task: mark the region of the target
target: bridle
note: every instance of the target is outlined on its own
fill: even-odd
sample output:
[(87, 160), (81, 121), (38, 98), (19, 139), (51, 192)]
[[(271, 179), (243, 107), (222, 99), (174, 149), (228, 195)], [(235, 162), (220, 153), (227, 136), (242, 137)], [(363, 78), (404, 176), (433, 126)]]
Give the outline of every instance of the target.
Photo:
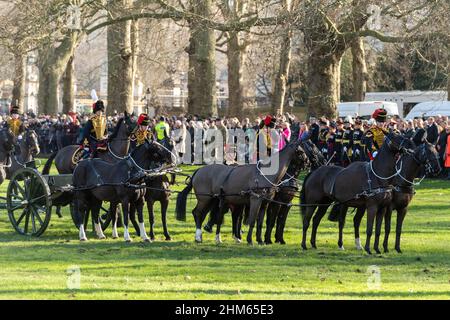
[[(425, 178), (428, 174), (432, 174), (433, 173), (433, 169), (432, 162), (436, 162), (439, 163), (439, 161), (438, 157), (436, 153), (433, 153), (433, 159), (430, 159), (430, 158), (426, 156), (426, 144), (423, 144), (417, 148), (416, 152), (410, 153), (408, 153), (413, 159), (420, 167), (424, 166), (425, 168), (425, 174), (420, 178), (418, 182), (411, 181), (407, 179), (401, 175), (401, 172), (398, 174), (401, 179), (408, 183), (412, 185), (420, 185), (420, 184)], [(416, 157), (417, 152), (426, 160), (422, 160)]]

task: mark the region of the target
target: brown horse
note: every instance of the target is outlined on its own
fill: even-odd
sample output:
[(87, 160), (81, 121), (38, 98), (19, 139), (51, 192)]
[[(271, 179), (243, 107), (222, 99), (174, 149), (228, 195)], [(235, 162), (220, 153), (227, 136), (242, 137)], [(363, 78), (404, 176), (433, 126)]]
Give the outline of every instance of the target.
[[(262, 165), (261, 163), (237, 166), (229, 166), (218, 164), (208, 165), (196, 171), (186, 187), (179, 195), (177, 201), (177, 218), (182, 220), (185, 216), (187, 196), (190, 190), (194, 189), (197, 200), (197, 204), (193, 211), (196, 227), (195, 242), (202, 242), (202, 224), (207, 214), (218, 199), (222, 204), (218, 207), (223, 209), (223, 205), (230, 206), (249, 206), (249, 230), (247, 236), (248, 245), (253, 243), (252, 236), (256, 221), (258, 221), (256, 238), (259, 244), (263, 244), (260, 225), (262, 226), (265, 209), (268, 200), (272, 199), (281, 180), (285, 175), (292, 160), (296, 158), (306, 162), (307, 157), (299, 141), (287, 146), (273, 157), (273, 160), (278, 159), (278, 163), (271, 161)], [(222, 221), (217, 221), (219, 226)], [(270, 173), (265, 173), (270, 170)]]
[[(341, 204), (341, 213), (349, 207), (359, 207), (364, 206), (368, 209), (367, 230), (367, 236), (365, 249), (370, 255), (370, 241), (373, 231), (374, 220), (377, 215), (376, 235), (381, 229), (382, 217), (392, 198), (391, 179), (397, 175), (396, 164), (396, 158), (398, 154), (407, 151), (411, 141), (399, 135), (391, 133), (386, 135), (385, 141), (375, 159), (369, 163), (363, 162), (354, 162), (346, 168), (334, 166), (323, 166), (306, 177), (301, 193), (301, 203), (307, 207), (302, 206), (303, 228), (302, 248), (306, 251), (306, 236), (310, 221), (318, 207), (318, 211), (314, 217), (311, 239), (311, 246), (316, 249), (316, 235), (318, 226), (328, 207), (335, 201)], [(343, 249), (342, 242), (342, 234), (340, 233), (338, 242), (339, 248)], [(344, 222), (341, 217), (338, 223), (343, 224)]]

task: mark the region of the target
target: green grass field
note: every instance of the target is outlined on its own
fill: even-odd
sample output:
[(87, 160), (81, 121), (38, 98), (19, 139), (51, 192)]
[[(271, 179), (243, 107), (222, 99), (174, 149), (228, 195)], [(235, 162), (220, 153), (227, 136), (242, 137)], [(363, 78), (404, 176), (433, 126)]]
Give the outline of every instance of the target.
[[(298, 208), (292, 208), (286, 228), (286, 245), (256, 246), (250, 247), (245, 244), (235, 244), (231, 237), (231, 218), (227, 214), (222, 235), (225, 244), (215, 245), (214, 235), (204, 234), (204, 244), (194, 244), (195, 230), (192, 215), (188, 215), (188, 220), (185, 224), (174, 219), (174, 200), (169, 209), (169, 230), (173, 238), (172, 242), (164, 242), (163, 238), (158, 205), (156, 221), (157, 241), (144, 245), (136, 235), (133, 243), (128, 244), (121, 240), (111, 240), (111, 229), (106, 231), (109, 240), (98, 241), (90, 231), (88, 243), (79, 243), (77, 230), (72, 223), (68, 209), (64, 208), (64, 218), (60, 219), (54, 214), (46, 233), (40, 238), (25, 238), (14, 233), (4, 209), (0, 213), (0, 299), (450, 299), (450, 185), (449, 181), (429, 180), (420, 186), (405, 221), (402, 246), (403, 254), (394, 253), (391, 234), (391, 253), (371, 256), (354, 249), (353, 240), (352, 213), (347, 218), (344, 241), (346, 251), (338, 251), (337, 246), (337, 225), (325, 220), (319, 228), (318, 241), (318, 250), (300, 251), (300, 216)], [(79, 289), (72, 289), (70, 284), (74, 276), (67, 272), (73, 266), (80, 268), (81, 280)], [(374, 283), (378, 276), (370, 270), (379, 270), (379, 281)], [(1, 194), (5, 193), (7, 182), (1, 186)], [(191, 210), (195, 200), (191, 198), (188, 202)], [(193, 168), (187, 167), (184, 172), (191, 172)], [(365, 219), (361, 231), (365, 234)], [(179, 177), (180, 184), (185, 180)]]

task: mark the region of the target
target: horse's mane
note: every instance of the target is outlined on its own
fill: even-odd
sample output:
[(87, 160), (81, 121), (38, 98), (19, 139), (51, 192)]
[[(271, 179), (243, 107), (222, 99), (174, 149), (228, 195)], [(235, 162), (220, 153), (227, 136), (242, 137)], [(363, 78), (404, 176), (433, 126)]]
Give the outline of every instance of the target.
[(110, 140), (115, 139), (117, 136), (119, 132), (119, 130), (122, 124), (125, 120), (125, 117), (123, 117), (119, 119), (115, 128), (113, 132), (110, 136)]

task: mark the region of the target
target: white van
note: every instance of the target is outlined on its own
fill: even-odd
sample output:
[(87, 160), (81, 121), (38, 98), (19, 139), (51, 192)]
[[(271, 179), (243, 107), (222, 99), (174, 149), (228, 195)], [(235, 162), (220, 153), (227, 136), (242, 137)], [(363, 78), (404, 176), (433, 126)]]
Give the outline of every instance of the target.
[(425, 117), (425, 118), (438, 115), (445, 116), (450, 116), (450, 101), (429, 101), (427, 102), (418, 103), (418, 104), (414, 106), (405, 118), (407, 120), (413, 119), (417, 117), (420, 118)]
[(381, 108), (386, 109), (388, 116), (399, 115), (398, 105), (394, 102), (380, 101), (366, 101), (362, 102), (348, 102), (338, 103), (337, 107), (338, 109), (338, 113), (340, 118), (344, 118), (348, 116), (352, 116), (353, 117), (358, 116), (365, 119), (370, 119), (375, 110)]

